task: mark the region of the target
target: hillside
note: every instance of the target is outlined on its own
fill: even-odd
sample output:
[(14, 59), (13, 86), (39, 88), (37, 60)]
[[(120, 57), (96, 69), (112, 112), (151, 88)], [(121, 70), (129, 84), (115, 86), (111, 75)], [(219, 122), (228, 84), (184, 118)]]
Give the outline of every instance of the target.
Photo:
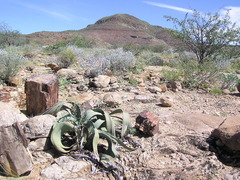
[(33, 33), (25, 36), (28, 38), (33, 39), (40, 42), (44, 44), (50, 44), (55, 42), (69, 39), (73, 36), (80, 35), (86, 36), (91, 39), (99, 43), (107, 43), (113, 45), (122, 45), (135, 44), (152, 46), (161, 45), (166, 45), (175, 46), (179, 44), (177, 40), (171, 37), (168, 33), (165, 28), (158, 26), (153, 26), (148, 23), (128, 14), (116, 14), (116, 15), (105, 17), (97, 21), (95, 24), (89, 25), (85, 28), (80, 30), (72, 30), (60, 32), (48, 32), (46, 31)]

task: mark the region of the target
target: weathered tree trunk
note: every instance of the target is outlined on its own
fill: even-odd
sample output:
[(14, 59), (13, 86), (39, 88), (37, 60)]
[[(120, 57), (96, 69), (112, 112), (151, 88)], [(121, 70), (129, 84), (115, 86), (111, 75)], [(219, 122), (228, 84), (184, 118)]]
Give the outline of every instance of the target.
[(15, 176), (19, 176), (26, 173), (31, 171), (32, 169), (32, 161), (31, 156), (26, 148), (27, 148), (28, 142), (28, 141), (21, 127), (18, 123), (16, 123), (11, 126), (1, 126), (0, 129), (0, 166), (2, 170), (7, 174), (5, 175)]
[(56, 103), (58, 102), (58, 79), (56, 75), (50, 74), (42, 74), (44, 75), (33, 76), (27, 79), (25, 84), (26, 102), (27, 114), (30, 115), (36, 115), (41, 113), (52, 106)]

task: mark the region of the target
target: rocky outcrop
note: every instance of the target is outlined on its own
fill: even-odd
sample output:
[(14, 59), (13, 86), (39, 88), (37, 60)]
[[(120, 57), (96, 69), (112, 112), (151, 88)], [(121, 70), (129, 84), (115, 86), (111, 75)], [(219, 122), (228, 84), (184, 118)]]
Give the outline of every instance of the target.
[(231, 117), (230, 117), (225, 120), (221, 125), (212, 132), (211, 136), (220, 139), (223, 144), (232, 150), (240, 151), (240, 115), (232, 117)]

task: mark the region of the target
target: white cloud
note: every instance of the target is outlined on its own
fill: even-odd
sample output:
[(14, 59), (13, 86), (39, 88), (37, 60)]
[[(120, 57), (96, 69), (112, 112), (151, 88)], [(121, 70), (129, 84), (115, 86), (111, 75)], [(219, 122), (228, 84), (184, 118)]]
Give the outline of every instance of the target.
[(229, 15), (232, 22), (237, 23), (240, 27), (240, 7), (226, 6), (228, 7), (224, 7), (220, 12), (223, 16), (224, 15), (229, 11)]
[(193, 10), (189, 9), (181, 8), (182, 7), (173, 6), (161, 3), (152, 2), (148, 1), (143, 1), (144, 3), (154, 6), (165, 8), (174, 10), (183, 12), (188, 13), (193, 13)]
[(73, 15), (67, 14), (62, 13), (47, 9), (31, 4), (27, 3), (19, 2), (16, 3), (24, 7), (38, 11), (51, 16), (61, 19), (69, 21), (71, 20), (71, 16)]

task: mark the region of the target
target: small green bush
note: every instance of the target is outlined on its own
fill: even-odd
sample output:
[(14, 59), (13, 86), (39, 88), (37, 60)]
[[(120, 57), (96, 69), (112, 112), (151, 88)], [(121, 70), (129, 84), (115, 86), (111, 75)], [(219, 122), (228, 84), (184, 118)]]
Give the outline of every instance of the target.
[(151, 58), (147, 63), (147, 65), (154, 66), (163, 66), (163, 59), (161, 57), (155, 56)]
[(14, 47), (10, 47), (3, 50), (0, 49), (0, 83), (8, 83), (10, 77), (11, 77), (17, 74), (20, 69), (20, 68), (23, 63), (23, 58)]
[(62, 67), (66, 68), (73, 64), (76, 60), (76, 58), (77, 58), (75, 53), (70, 49), (66, 49), (61, 52), (60, 53), (59, 58), (58, 58), (60, 62), (59, 66), (60, 65)]
[(172, 70), (164, 69), (160, 72), (162, 73), (165, 80), (166, 81), (177, 81), (181, 79), (181, 77), (182, 73), (178, 70)]
[(219, 88), (215, 88), (211, 90), (210, 93), (212, 95), (219, 95), (223, 94), (222, 90)]
[(221, 89), (229, 89), (230, 91), (234, 91), (236, 86), (240, 81), (237, 75), (235, 74), (222, 74), (221, 77), (222, 82)]

